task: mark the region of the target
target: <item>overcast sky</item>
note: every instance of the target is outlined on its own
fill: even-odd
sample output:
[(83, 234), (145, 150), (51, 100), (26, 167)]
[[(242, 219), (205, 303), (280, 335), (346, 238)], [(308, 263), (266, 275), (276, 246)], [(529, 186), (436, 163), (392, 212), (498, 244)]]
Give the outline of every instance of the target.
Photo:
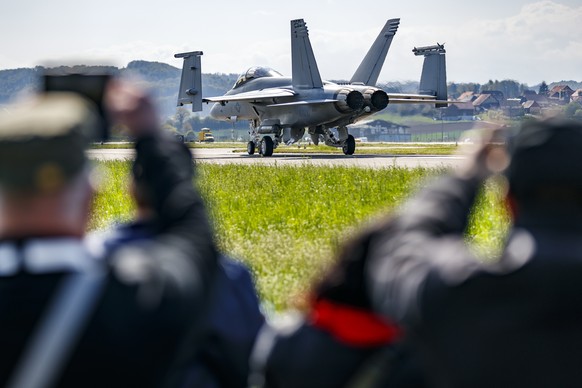
[(165, 3), (158, 0), (106, 0), (92, 1), (66, 0), (4, 1), (0, 14), (0, 70), (28, 67), (66, 60), (85, 63), (108, 63), (123, 67), (130, 61), (138, 59), (163, 62), (180, 68), (182, 62), (172, 56), (178, 52), (203, 50), (203, 73), (240, 73), (254, 65), (266, 65), (290, 76), (290, 19), (304, 18), (308, 24), (312, 44), (322, 77), (326, 79), (349, 79), (387, 19), (401, 17), (401, 23), (380, 76), (379, 81), (413, 80), (419, 78), (422, 61), (410, 52), (413, 47), (445, 42), (449, 81), (486, 83), (489, 79), (513, 79), (532, 85), (545, 81), (582, 80), (582, 35), (580, 28), (582, 5), (580, 0), (487, 0), (475, 1), (441, 0), (358, 1), (354, 0), (221, 0), (217, 1), (177, 0)]

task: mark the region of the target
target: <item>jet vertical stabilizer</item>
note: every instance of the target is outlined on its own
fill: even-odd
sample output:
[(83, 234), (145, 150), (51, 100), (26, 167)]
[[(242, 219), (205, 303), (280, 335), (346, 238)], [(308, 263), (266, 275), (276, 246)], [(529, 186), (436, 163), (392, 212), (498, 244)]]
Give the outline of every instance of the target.
[(398, 28), (400, 22), (399, 18), (388, 20), (361, 63), (351, 79), (349, 83), (356, 84), (361, 84), (375, 86), (377, 82), (378, 78), (394, 36)]
[[(436, 44), (438, 45), (422, 47), (415, 47), (412, 51), (416, 56), (424, 55), (424, 60), (422, 72), (419, 89), (419, 93), (429, 95), (435, 96), (437, 100), (443, 101), (447, 101), (447, 92), (446, 69), (445, 53), (444, 44)], [(440, 104), (436, 103), (434, 107), (446, 107), (448, 104)]]
[(182, 106), (185, 104), (192, 104), (192, 112), (198, 111), (202, 111), (202, 93), (201, 70), (201, 60), (200, 56), (203, 55), (203, 51), (196, 51), (192, 52), (174, 54), (175, 58), (184, 58), (178, 97), (177, 106)]
[(309, 37), (307, 26), (303, 19), (291, 20), (291, 46), (292, 68), (292, 85), (294, 89), (317, 88), (322, 88), (323, 84), (321, 78), (313, 52)]

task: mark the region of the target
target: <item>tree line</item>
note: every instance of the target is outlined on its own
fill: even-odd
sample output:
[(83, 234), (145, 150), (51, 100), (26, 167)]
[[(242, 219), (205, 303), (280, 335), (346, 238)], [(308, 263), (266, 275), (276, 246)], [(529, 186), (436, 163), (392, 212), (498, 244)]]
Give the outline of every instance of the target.
[[(190, 131), (196, 132), (205, 127), (228, 130), (233, 129), (239, 130), (248, 128), (248, 124), (244, 122), (235, 124), (217, 121), (208, 117), (210, 105), (204, 104), (202, 113), (191, 114), (187, 109), (176, 107), (178, 88), (180, 81), (181, 69), (164, 63), (137, 60), (130, 62), (125, 68), (107, 67), (109, 71), (122, 75), (130, 75), (141, 79), (143, 85), (150, 90), (168, 129), (185, 134)], [(13, 101), (20, 94), (39, 90), (41, 75), (47, 70), (39, 66), (34, 68), (26, 68), (6, 70), (0, 70), (0, 105)], [(448, 87), (449, 98), (456, 99), (465, 91), (477, 93), (490, 90), (497, 90), (502, 92), (507, 99), (522, 96), (526, 90), (534, 90), (538, 92), (546, 92), (558, 83), (543, 83), (532, 87), (514, 80), (489, 80), (486, 84), (449, 82)], [(239, 74), (202, 73), (202, 86), (204, 96), (215, 96), (222, 95), (232, 87)], [(434, 112), (432, 106), (424, 104), (402, 104), (389, 106), (386, 111), (403, 116), (421, 115), (432, 116)], [(390, 93), (416, 93), (418, 89), (418, 81), (395, 81), (377, 84), (381, 88)], [(82, 65), (63, 69), (73, 72), (89, 72), (101, 67)], [(560, 81), (575, 89), (582, 87), (582, 83), (574, 81)]]

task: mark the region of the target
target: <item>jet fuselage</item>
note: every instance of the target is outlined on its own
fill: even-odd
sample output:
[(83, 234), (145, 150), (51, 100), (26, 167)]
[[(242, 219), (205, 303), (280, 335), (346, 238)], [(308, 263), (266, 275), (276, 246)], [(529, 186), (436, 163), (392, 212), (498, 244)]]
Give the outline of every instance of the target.
[(424, 58), (419, 94), (387, 93), (375, 86), (390, 46), (401, 21), (396, 17), (387, 21), (349, 82), (345, 84), (326, 82), (321, 79), (309, 37), (307, 26), (303, 19), (291, 20), (291, 47), (292, 77), (286, 77), (267, 67), (256, 66), (250, 68), (238, 78), (233, 88), (224, 95), (201, 98), (200, 93), (201, 86), (199, 52), (175, 54), (179, 58), (184, 58), (178, 105), (190, 103), (199, 110), (201, 102), (214, 103), (210, 113), (212, 118), (229, 121), (248, 120), (250, 140), (247, 146), (247, 153), (252, 156), (257, 149), (262, 156), (271, 156), (279, 144), (292, 144), (302, 139), (306, 128), (316, 146), (322, 140), (328, 146), (341, 147), (345, 155), (353, 155), (356, 146), (354, 136), (349, 134), (347, 126), (385, 108), (390, 103), (434, 103), (436, 107), (446, 105), (446, 73), (444, 45), (414, 47), (413, 54)]
[[(378, 110), (368, 102), (356, 103), (351, 108), (348, 102), (328, 103), (331, 101), (343, 97), (354, 91), (358, 94), (362, 94), (364, 90), (380, 91), (380, 89), (368, 86), (350, 85), (342, 85), (324, 81), (322, 88), (314, 88), (294, 90), (292, 86), (292, 79), (288, 77), (263, 77), (247, 81), (244, 85), (232, 89), (225, 94), (224, 99), (243, 93), (273, 88), (287, 89), (296, 92), (293, 96), (275, 97), (268, 100), (250, 101), (227, 101), (215, 103), (210, 112), (211, 117), (220, 120), (257, 120), (261, 122), (268, 120), (276, 120), (281, 127), (300, 128), (322, 126), (340, 126), (352, 123)], [(355, 99), (364, 98), (357, 95), (351, 96)]]

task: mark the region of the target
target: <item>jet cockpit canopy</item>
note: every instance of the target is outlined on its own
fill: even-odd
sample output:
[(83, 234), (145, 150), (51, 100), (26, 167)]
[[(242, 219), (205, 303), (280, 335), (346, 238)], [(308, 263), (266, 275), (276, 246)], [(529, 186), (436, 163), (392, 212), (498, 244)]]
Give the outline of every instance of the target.
[(276, 71), (268, 67), (256, 66), (250, 68), (238, 78), (233, 88), (241, 87), (240, 86), (253, 79), (265, 77), (283, 77), (283, 75)]

